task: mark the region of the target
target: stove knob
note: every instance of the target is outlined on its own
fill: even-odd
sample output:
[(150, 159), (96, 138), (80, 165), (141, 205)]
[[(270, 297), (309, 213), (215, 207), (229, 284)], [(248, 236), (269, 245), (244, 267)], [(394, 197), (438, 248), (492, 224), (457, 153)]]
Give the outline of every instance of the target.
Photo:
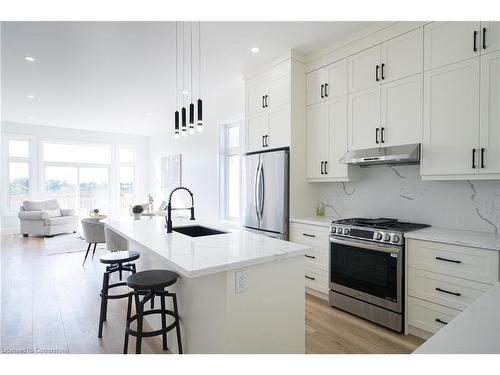
[(394, 235), (393, 237), (393, 241), (394, 243), (398, 243), (400, 241), (400, 237), (398, 235)]
[(384, 241), (390, 241), (390, 235), (386, 233), (384, 236)]
[(332, 227), (331, 229), (331, 233), (336, 233), (337, 229), (336, 227)]
[(378, 240), (382, 240), (382, 233), (378, 232), (377, 234), (376, 232), (376, 238), (374, 239)]
[(344, 230), (344, 235), (348, 235), (349, 234), (349, 230), (350, 229), (346, 228)]
[(342, 228), (337, 228), (337, 232), (338, 234), (342, 234), (343, 231)]

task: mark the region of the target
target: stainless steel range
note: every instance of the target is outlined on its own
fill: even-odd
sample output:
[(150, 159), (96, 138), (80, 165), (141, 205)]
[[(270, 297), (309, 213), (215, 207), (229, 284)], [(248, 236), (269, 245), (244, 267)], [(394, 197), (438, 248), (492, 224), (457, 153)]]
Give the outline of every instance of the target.
[(330, 305), (349, 312), (399, 332), (403, 331), (403, 315), (404, 310), (403, 301), (404, 279), (404, 232), (422, 228), (429, 225), (404, 222), (400, 222), (396, 219), (380, 218), (374, 219), (355, 218), (332, 221), (330, 238), (329, 297)]

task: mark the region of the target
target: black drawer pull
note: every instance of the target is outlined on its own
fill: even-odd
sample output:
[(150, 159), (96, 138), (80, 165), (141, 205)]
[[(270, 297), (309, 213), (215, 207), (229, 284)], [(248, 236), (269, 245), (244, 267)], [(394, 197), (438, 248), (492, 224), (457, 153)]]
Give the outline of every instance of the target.
[(473, 49), (474, 52), (477, 52), (477, 38), (478, 32), (475, 30), (473, 34), (474, 34), (474, 38)]
[(483, 35), (482, 37), (483, 49), (486, 49), (486, 33), (487, 29), (484, 27), (483, 26), (482, 33), (483, 31), (482, 35)]
[(302, 233), (303, 236), (315, 238), (316, 236), (317, 235), (306, 234), (308, 233)]
[(441, 292), (457, 296), (461, 296), (461, 293), (448, 291), (440, 288), (438, 287), (436, 287), (435, 290)]
[(481, 168), (485, 168), (484, 160), (484, 156), (485, 148), (481, 148), (481, 152), (480, 157), (481, 161), (480, 162)]
[(313, 282), (316, 278), (305, 275), (305, 279), (306, 278), (310, 280), (313, 280)]
[(440, 320), (442, 319), (436, 318), (435, 317), (435, 321), (442, 324), (447, 325), (448, 323), (444, 321)]
[(455, 260), (439, 257), (439, 256), (434, 258), (437, 260), (446, 261), (446, 262), (450, 262), (458, 264), (462, 263), (463, 262), (459, 260)]
[(314, 256), (310, 256), (312, 255), (305, 254), (305, 257), (312, 259), (316, 259), (316, 257)]
[(378, 74), (379, 70), (379, 65), (376, 65), (375, 74), (375, 78), (378, 83), (379, 80), (379, 72)]

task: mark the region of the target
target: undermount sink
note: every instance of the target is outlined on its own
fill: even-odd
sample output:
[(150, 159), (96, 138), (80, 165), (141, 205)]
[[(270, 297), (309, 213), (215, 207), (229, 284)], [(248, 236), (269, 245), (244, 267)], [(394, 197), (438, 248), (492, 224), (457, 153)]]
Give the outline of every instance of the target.
[(197, 237), (215, 235), (224, 234), (229, 232), (226, 232), (210, 228), (198, 225), (194, 225), (192, 226), (186, 226), (176, 227), (172, 228), (172, 231), (176, 232), (192, 237)]

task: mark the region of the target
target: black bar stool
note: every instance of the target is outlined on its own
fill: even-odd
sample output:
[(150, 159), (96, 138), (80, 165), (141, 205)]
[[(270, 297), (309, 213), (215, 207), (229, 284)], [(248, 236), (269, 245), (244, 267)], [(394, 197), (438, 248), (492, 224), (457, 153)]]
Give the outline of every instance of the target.
[(112, 284), (109, 284), (110, 275), (115, 272), (119, 272), (119, 279), (122, 280), (122, 272), (125, 271), (131, 272), (132, 274), (136, 274), (136, 267), (134, 263), (130, 263), (140, 257), (140, 253), (136, 251), (118, 251), (114, 252), (110, 252), (105, 254), (100, 257), (100, 262), (108, 265), (103, 275), (103, 286), (100, 294), (101, 298), (101, 303), (98, 336), (100, 338), (102, 337), (103, 323), (107, 318), (107, 304), (109, 299), (115, 299), (126, 298), (129, 296), (129, 292), (125, 293), (112, 295), (108, 294), (109, 289), (121, 286), (126, 286), (127, 282), (120, 282)]
[[(130, 288), (135, 290), (129, 294), (128, 300), (127, 315), (123, 354), (126, 354), (128, 349), (128, 341), (129, 335), (136, 336), (136, 354), (141, 354), (141, 349), (142, 337), (149, 337), (162, 335), (163, 343), (163, 350), (168, 350), (167, 339), (167, 332), (176, 327), (177, 341), (179, 354), (183, 353), (182, 347), (179, 316), (178, 311), (176, 294), (165, 291), (165, 288), (172, 285), (177, 281), (178, 275), (174, 272), (166, 270), (147, 270), (131, 275), (127, 278), (127, 283)], [(143, 332), (143, 319), (145, 315), (161, 314), (162, 328), (154, 331)], [(165, 297), (171, 297), (173, 302), (173, 311), (165, 309)], [(153, 301), (155, 296), (160, 296), (161, 305), (161, 309), (154, 309)], [(135, 299), (136, 315), (131, 316), (132, 298)], [(175, 321), (171, 324), (166, 326), (166, 315), (172, 316)], [(137, 319), (137, 330), (130, 329), (130, 323)], [(151, 310), (144, 311), (145, 304), (151, 299)]]

